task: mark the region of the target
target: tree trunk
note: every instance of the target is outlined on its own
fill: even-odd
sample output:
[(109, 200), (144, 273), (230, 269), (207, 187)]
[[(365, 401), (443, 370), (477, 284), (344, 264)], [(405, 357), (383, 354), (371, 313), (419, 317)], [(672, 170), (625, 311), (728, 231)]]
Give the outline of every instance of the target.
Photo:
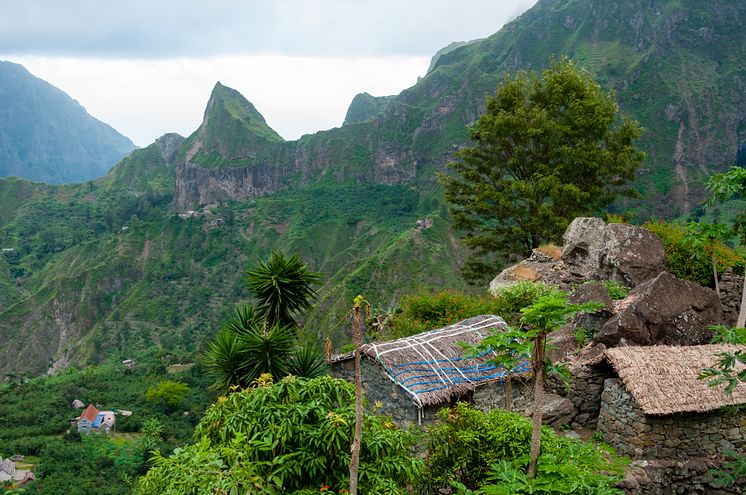
[(530, 458), (530, 463), (527, 474), (530, 478), (534, 478), (536, 474), (540, 449), (540, 438), (542, 422), (543, 392), (544, 356), (546, 334), (541, 333), (534, 342), (533, 357), (534, 383), (534, 407), (532, 419), (533, 426), (532, 431)]
[(742, 292), (742, 297), (741, 302), (738, 319), (736, 326), (736, 328), (743, 328), (746, 323), (746, 275), (744, 278), (744, 284)]
[(716, 293), (718, 298), (719, 302), (723, 303), (722, 302), (719, 286), (718, 274), (717, 269), (717, 262), (715, 257), (714, 250), (712, 256), (712, 261), (714, 280)]
[(509, 371), (505, 383), (505, 388), (504, 392), (505, 396), (504, 395), (505, 409), (507, 411), (511, 411), (512, 407), (512, 382)]
[(360, 350), (362, 343), (362, 316), (361, 312), (362, 308), (356, 304), (354, 311), (354, 334), (355, 356), (355, 410), (356, 416), (354, 437), (351, 449), (350, 478), (350, 495), (357, 495), (358, 475), (362, 433), (363, 411), (363, 397), (361, 371), (361, 363)]

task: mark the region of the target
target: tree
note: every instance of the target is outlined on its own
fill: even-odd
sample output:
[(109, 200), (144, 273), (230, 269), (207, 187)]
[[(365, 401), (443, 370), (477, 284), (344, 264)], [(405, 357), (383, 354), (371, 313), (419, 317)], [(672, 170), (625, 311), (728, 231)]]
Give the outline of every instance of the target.
[(310, 308), (316, 293), (311, 285), (319, 282), (320, 275), (312, 272), (297, 256), (287, 257), (284, 253), (274, 252), (264, 261), (260, 261), (257, 267), (246, 272), (246, 284), (258, 302), (258, 308), (245, 304), (238, 307), (233, 317), (226, 321), (217, 336), (209, 345), (204, 358), (208, 371), (215, 379), (213, 387), (225, 393), (233, 387), (247, 387), (262, 374), (267, 373), (278, 379), (290, 374), (311, 378), (325, 374), (327, 369), (321, 354), (308, 345), (295, 348), (298, 325), (294, 317)]
[(288, 362), (293, 353), (294, 332), (290, 327), (277, 325), (266, 328), (263, 320), (257, 316), (252, 307), (248, 305), (238, 306), (233, 317), (226, 321), (216, 339), (210, 343), (205, 355), (205, 363), (209, 372), (215, 379), (214, 388), (225, 392), (233, 386), (247, 387), (262, 374), (268, 373), (278, 379), (288, 375)]
[(178, 381), (164, 380), (152, 386), (147, 390), (145, 395), (147, 401), (155, 404), (159, 404), (163, 406), (168, 410), (173, 410), (180, 406), (184, 398), (189, 392), (189, 388), (186, 383)]
[[(348, 488), (350, 453), (355, 418), (354, 385), (343, 380), (324, 377), (309, 380), (289, 376), (277, 383), (261, 379), (251, 388), (221, 398), (206, 411), (195, 431), (195, 443), (175, 450), (168, 458), (158, 452), (154, 455), (153, 466), (140, 481), (137, 493), (167, 495), (249, 493), (305, 495), (325, 491), (327, 486), (336, 493)], [(360, 493), (402, 495), (408, 493), (407, 486), (412, 484), (421, 476), (422, 460), (411, 452), (415, 439), (412, 433), (395, 428), (387, 418), (365, 414), (364, 427), (366, 432), (361, 449), (360, 470)]]
[(457, 151), (456, 160), (448, 165), (455, 173), (440, 177), (456, 228), (464, 231), (463, 240), (472, 251), (464, 266), (465, 276), (477, 280), (478, 274), (493, 273), (496, 267), (495, 256), (526, 255), (543, 243), (558, 240), (573, 217), (599, 211), (621, 196), (634, 195), (626, 185), (633, 180), (644, 155), (632, 145), (642, 131), (637, 123), (625, 117), (618, 118), (618, 108), (613, 93), (604, 93), (587, 72), (579, 69), (569, 60), (565, 58), (552, 63), (541, 75), (524, 71), (505, 79), (487, 103), (487, 109), (470, 130), (473, 145)]
[(687, 226), (687, 235), (686, 240), (691, 243), (693, 247), (705, 253), (710, 258), (710, 262), (713, 270), (713, 275), (716, 293), (719, 301), (721, 301), (721, 296), (719, 282), (717, 259), (717, 249), (722, 246), (722, 242), (731, 236), (726, 226), (722, 224), (713, 224), (690, 222)]
[(531, 349), (530, 343), (526, 341), (524, 333), (517, 329), (510, 327), (505, 328), (493, 333), (481, 341), (477, 346), (463, 345), (468, 357), (473, 357), (491, 351), (496, 355), (489, 361), (498, 368), (502, 368), (506, 373), (506, 377), (504, 381), (504, 410), (512, 411), (512, 374), (515, 368), (524, 362), (530, 354)]
[(527, 475), (532, 478), (536, 475), (538, 459), (541, 450), (540, 435), (541, 431), (545, 368), (548, 364), (545, 357), (547, 335), (553, 331), (558, 329), (571, 317), (580, 312), (592, 313), (603, 307), (602, 303), (569, 304), (566, 293), (555, 292), (540, 298), (531, 305), (521, 310), (522, 315), (520, 320), (522, 331), (517, 333), (510, 328), (504, 333), (501, 328), (497, 331), (506, 335), (495, 334), (486, 338), (487, 346), (491, 342), (498, 346), (496, 350), (507, 357), (495, 359), (498, 364), (503, 364), (509, 371), (518, 364), (517, 356), (526, 355), (530, 345), (531, 351), (534, 402), (532, 416), (533, 427), (531, 440), (530, 461)]
[(255, 268), (246, 272), (245, 277), (246, 286), (258, 301), (257, 312), (260, 317), (264, 318), (267, 328), (277, 324), (285, 326), (298, 326), (294, 316), (312, 308), (312, 302), (315, 298), (316, 293), (311, 286), (320, 282), (320, 274), (311, 272), (306, 264), (296, 255), (289, 257), (281, 252), (273, 252), (266, 261), (261, 260)]

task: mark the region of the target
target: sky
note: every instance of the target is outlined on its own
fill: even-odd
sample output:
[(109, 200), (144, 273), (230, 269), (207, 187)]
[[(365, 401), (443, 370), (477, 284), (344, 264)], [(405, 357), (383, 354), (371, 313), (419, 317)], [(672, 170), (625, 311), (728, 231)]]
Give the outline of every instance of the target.
[(485, 38), (537, 2), (533, 0), (64, 0), (0, 0), (0, 59), (22, 64), (34, 75), (50, 82), (80, 102), (93, 116), (109, 124), (141, 146), (146, 146), (164, 133), (175, 132), (187, 136), (199, 126), (211, 90), (217, 81), (242, 93), (263, 114), (269, 125), (288, 141), (305, 134), (340, 126), (354, 95), (363, 91), (378, 96), (396, 94), (416, 83), (425, 73), (434, 53), (451, 42)]

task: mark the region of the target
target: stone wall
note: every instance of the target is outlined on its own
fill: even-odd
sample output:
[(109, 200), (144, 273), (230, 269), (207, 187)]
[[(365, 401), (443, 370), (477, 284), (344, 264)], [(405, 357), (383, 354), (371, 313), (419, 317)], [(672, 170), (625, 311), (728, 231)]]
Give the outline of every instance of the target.
[(743, 448), (746, 444), (746, 415), (742, 413), (732, 414), (722, 411), (680, 414), (657, 417), (644, 415), (618, 377), (605, 380), (598, 425), (598, 430), (607, 442), (614, 446), (620, 453), (628, 455), (635, 459), (680, 459), (702, 457), (716, 457), (728, 452)]
[(718, 486), (712, 468), (722, 463), (708, 458), (693, 458), (685, 460), (641, 460), (633, 461), (627, 469), (625, 479), (616, 486), (631, 495), (655, 495), (688, 494), (726, 495), (743, 493), (742, 488), (737, 486), (722, 487)]
[[(499, 407), (504, 407), (504, 388), (501, 382), (488, 383), (479, 387), (474, 391), (453, 399), (452, 401), (425, 407), (420, 411), (404, 390), (390, 379), (380, 367), (365, 356), (362, 360), (362, 371), (363, 387), (367, 403), (367, 411), (389, 416), (401, 427), (407, 427), (413, 425), (427, 425), (437, 420), (437, 413), (444, 407), (448, 407), (451, 402), (462, 401), (473, 403), (475, 408), (484, 411)], [(529, 407), (532, 401), (528, 388), (523, 381), (513, 380), (513, 410), (520, 411)], [(354, 383), (354, 358), (332, 363), (332, 376), (342, 378)]]
[(566, 398), (572, 402), (575, 412), (571, 421), (573, 425), (582, 427), (595, 425), (601, 406), (601, 395), (604, 385), (604, 381), (608, 375), (606, 371), (599, 367), (585, 366), (581, 365), (570, 368), (571, 375), (569, 387), (554, 377), (548, 378), (546, 387), (548, 391)]

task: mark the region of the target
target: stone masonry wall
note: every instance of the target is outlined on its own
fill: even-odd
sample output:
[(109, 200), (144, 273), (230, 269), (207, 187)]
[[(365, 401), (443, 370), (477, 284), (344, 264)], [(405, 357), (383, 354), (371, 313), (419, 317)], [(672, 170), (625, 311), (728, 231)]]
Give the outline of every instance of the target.
[(595, 425), (601, 406), (601, 395), (607, 374), (597, 367), (587, 366), (576, 366), (570, 368), (571, 376), (568, 388), (561, 380), (551, 377), (547, 379), (546, 390), (566, 398), (572, 402), (575, 412), (572, 423), (580, 427)]
[(605, 380), (598, 426), (598, 430), (607, 442), (614, 446), (620, 453), (628, 455), (635, 459), (678, 459), (719, 456), (727, 452), (742, 449), (746, 444), (746, 418), (743, 413), (731, 415), (721, 411), (694, 414), (694, 413), (672, 415), (659, 417), (644, 415), (618, 377)]
[[(391, 417), (398, 426), (405, 428), (412, 425), (423, 424), (435, 421), (437, 417), (437, 412), (448, 403), (422, 408), (421, 417), (418, 417), (418, 409), (405, 391), (391, 380), (380, 367), (364, 356), (361, 361), (363, 388), (367, 403), (366, 409), (370, 412)], [(354, 359), (349, 359), (332, 364), (332, 376), (354, 382)]]
[[(448, 407), (451, 402), (445, 402), (431, 406), (424, 407), (420, 413), (414, 403), (405, 391), (391, 380), (380, 367), (365, 356), (362, 360), (362, 369), (363, 387), (367, 403), (368, 411), (383, 415), (389, 416), (401, 427), (420, 424), (425, 425), (437, 421), (437, 413), (444, 407)], [(473, 392), (454, 399), (473, 403), (476, 408), (483, 411), (504, 407), (504, 390), (502, 382), (494, 382), (480, 386)], [(512, 409), (517, 412), (527, 408), (531, 405), (530, 387), (520, 380), (513, 380), (513, 399)], [(332, 376), (342, 378), (354, 383), (354, 359), (346, 359), (332, 364)]]

